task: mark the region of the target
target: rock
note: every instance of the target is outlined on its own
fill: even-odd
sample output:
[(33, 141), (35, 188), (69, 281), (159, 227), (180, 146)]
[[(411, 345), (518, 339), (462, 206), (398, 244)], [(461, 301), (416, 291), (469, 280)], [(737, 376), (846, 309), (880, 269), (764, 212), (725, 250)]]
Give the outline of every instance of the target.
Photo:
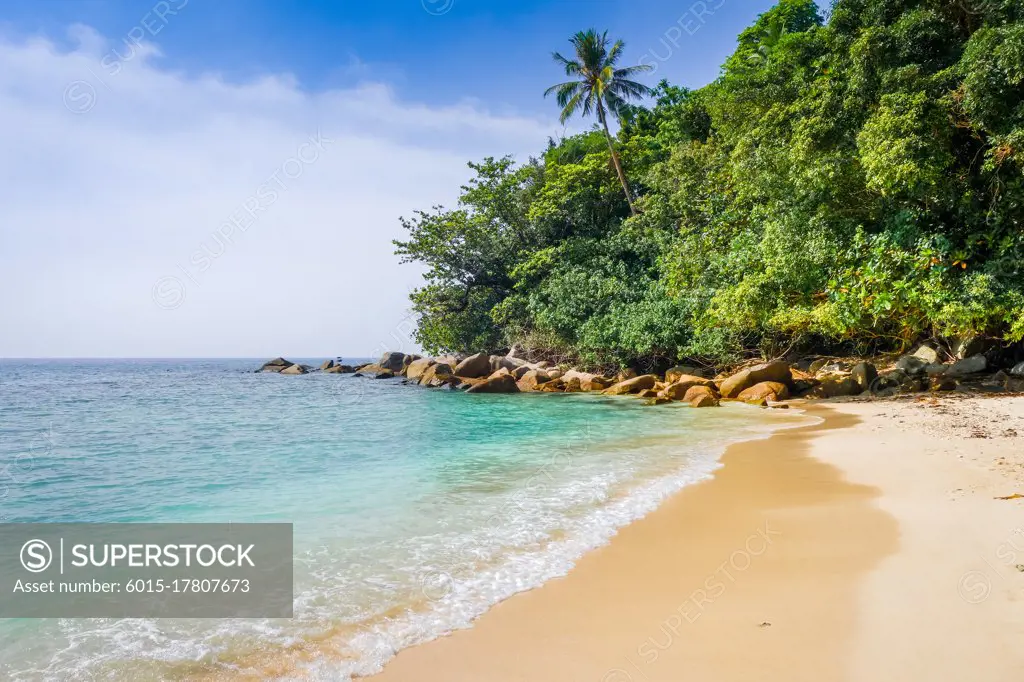
[(320, 368), (323, 372), (331, 369), (335, 366), (334, 360), (326, 360), (321, 364)]
[(657, 382), (657, 378), (653, 375), (643, 375), (623, 380), (604, 390), (603, 393), (609, 395), (622, 395), (638, 393), (645, 390), (653, 389)]
[(638, 376), (637, 371), (631, 368), (626, 369), (622, 370), (616, 375), (615, 380), (616, 384), (624, 382), (630, 379), (636, 378)]
[(745, 369), (723, 380), (720, 385), (720, 391), (723, 398), (735, 398), (744, 390), (759, 383), (766, 382), (777, 382), (789, 385), (792, 381), (792, 372), (787, 363), (780, 361), (774, 361)]
[(307, 370), (301, 365), (297, 364), (292, 364), (292, 365), (281, 370), (279, 373), (283, 375), (302, 375), (307, 374)]
[(516, 359), (527, 360), (527, 354), (523, 350), (519, 348), (518, 344), (513, 344), (506, 357), (512, 359)]
[(670, 403), (673, 401), (669, 398), (663, 397), (655, 397), (647, 401), (647, 405), (655, 406)]
[(423, 359), (423, 357), (419, 355), (413, 354), (407, 354), (403, 359), (403, 371), (411, 365), (415, 361)]
[(955, 379), (948, 377), (936, 377), (931, 379), (930, 386), (930, 390), (935, 391), (953, 391), (957, 389), (959, 384)]
[(645, 399), (654, 398), (658, 397), (658, 391), (654, 388), (643, 390), (636, 394), (639, 398)]
[(490, 355), (479, 353), (470, 356), (459, 362), (455, 369), (455, 375), (464, 378), (479, 378), (486, 377), (492, 373), (490, 359)]
[(691, 407), (711, 407), (720, 405), (719, 397), (715, 391), (708, 386), (692, 386), (684, 397), (684, 401), (690, 404)]
[(1024, 377), (1024, 361), (1014, 366), (1009, 372), (1012, 376), (1017, 377)]
[(381, 357), (377, 364), (386, 370), (397, 373), (403, 370), (405, 354), (400, 352), (385, 352)]
[(564, 391), (566, 384), (562, 379), (558, 378), (549, 381), (543, 384), (535, 390), (552, 393), (559, 393)]
[(665, 379), (668, 384), (678, 383), (683, 376), (702, 378), (704, 374), (703, 370), (699, 368), (690, 366), (677, 366), (670, 369), (665, 372)]
[(612, 385), (611, 379), (599, 376), (595, 376), (588, 380), (581, 380), (581, 389), (584, 391), (601, 391)]
[(957, 361), (946, 370), (946, 376), (953, 377), (958, 377), (983, 372), (987, 367), (987, 362), (985, 357), (981, 355), (976, 355), (971, 357)]
[(857, 386), (859, 394), (868, 390), (878, 378), (878, 372), (876, 368), (873, 364), (866, 362), (862, 362), (855, 365), (851, 371), (851, 378)]
[(759, 383), (742, 391), (737, 397), (741, 401), (759, 404), (761, 401), (768, 400), (775, 402), (785, 400), (789, 397), (788, 387), (784, 383), (767, 381)]
[(489, 357), (489, 364), (492, 373), (502, 368), (510, 370), (510, 371), (519, 367), (522, 363), (507, 357), (493, 355)]
[(902, 371), (911, 376), (919, 376), (925, 374), (928, 362), (914, 355), (905, 355), (898, 360), (895, 364), (895, 368)]
[(950, 365), (940, 364), (930, 364), (925, 367), (925, 374), (930, 377), (939, 376), (944, 374), (949, 369)]
[(852, 377), (830, 376), (826, 376), (821, 379), (821, 384), (811, 389), (804, 397), (811, 399), (818, 399), (850, 396), (859, 394), (861, 391), (858, 385)]
[(991, 347), (991, 340), (981, 336), (967, 336), (952, 340), (952, 349), (955, 357), (961, 360), (970, 358), (982, 354)]
[(921, 345), (910, 355), (924, 361), (927, 364), (935, 364), (940, 363), (938, 351), (930, 346), (926, 345)]
[(447, 355), (439, 356), (434, 359), (440, 364), (446, 364), (453, 368), (457, 366), (460, 361), (465, 358), (457, 355), (449, 354)]
[(527, 365), (523, 365), (513, 370), (512, 374), (516, 377), (517, 381), (523, 378), (527, 373), (531, 371), (535, 371)]
[(547, 369), (551, 367), (551, 363), (547, 361), (541, 361), (537, 363), (536, 364), (536, 368), (539, 369)]
[(550, 380), (554, 380), (558, 379), (563, 378), (563, 372), (557, 369), (547, 369), (547, 375)]
[(714, 388), (715, 384), (712, 380), (697, 376), (691, 375), (679, 375), (674, 382), (663, 389), (659, 394), (672, 400), (682, 400), (690, 388), (694, 386), (704, 386)]
[(419, 381), (430, 367), (438, 363), (434, 358), (422, 358), (413, 361), (407, 365), (405, 373), (406, 377), (411, 381)]
[(825, 367), (830, 361), (826, 358), (821, 358), (812, 362), (807, 370), (810, 374), (815, 375)]
[(347, 365), (337, 364), (323, 372), (330, 374), (350, 374), (356, 371), (354, 367)]
[(437, 362), (428, 366), (420, 377), (419, 383), (423, 386), (436, 387), (458, 383), (454, 379), (452, 367), (448, 363)]
[(505, 368), (504, 368), (486, 379), (469, 388), (467, 393), (499, 393), (504, 394), (520, 392), (515, 380), (511, 373)]
[(267, 362), (262, 365), (259, 371), (262, 372), (273, 372), (278, 373), (289, 367), (293, 366), (295, 363), (292, 362), (280, 357), (278, 357)]
[(521, 392), (529, 391), (540, 390), (540, 386), (550, 381), (545, 370), (528, 370), (517, 382)]
[(567, 380), (563, 380), (565, 385), (564, 391), (568, 393), (575, 393), (582, 392), (582, 387), (580, 379), (577, 377), (573, 377)]

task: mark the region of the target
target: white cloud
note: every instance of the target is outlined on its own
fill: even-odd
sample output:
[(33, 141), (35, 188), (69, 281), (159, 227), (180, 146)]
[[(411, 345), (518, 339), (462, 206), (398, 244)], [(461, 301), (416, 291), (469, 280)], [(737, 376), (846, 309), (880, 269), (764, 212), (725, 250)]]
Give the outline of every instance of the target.
[(75, 26), (70, 33), (78, 47), (64, 52), (44, 39), (0, 39), (0, 143), (6, 163), (0, 173), (0, 285), (6, 298), (0, 332), (0, 356), (240, 356), (364, 354), (388, 342), (407, 314), (407, 292), (419, 282), (415, 267), (399, 265), (390, 241), (403, 235), (397, 217), (439, 203), (451, 205), (469, 173), (465, 161), (511, 153), (523, 160), (559, 128), (552, 122), (492, 113), (470, 101), (438, 107), (401, 101), (385, 83), (372, 83), (349, 89), (306, 93), (290, 75), (273, 74), (239, 85), (213, 75), (191, 77), (160, 68), (160, 51), (150, 44), (128, 48), (123, 41), (107, 41), (87, 27)]

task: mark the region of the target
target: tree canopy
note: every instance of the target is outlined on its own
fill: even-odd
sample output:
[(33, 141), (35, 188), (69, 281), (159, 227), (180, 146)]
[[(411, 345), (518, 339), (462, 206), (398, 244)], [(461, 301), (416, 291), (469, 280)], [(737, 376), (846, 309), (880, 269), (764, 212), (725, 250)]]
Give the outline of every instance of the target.
[(773, 353), (799, 344), (867, 351), (904, 347), (922, 336), (984, 333), (1017, 342), (1024, 334), (1024, 6), (1019, 0), (836, 0), (827, 22), (811, 0), (782, 0), (739, 36), (737, 47), (714, 82), (693, 92), (662, 81), (649, 108), (624, 104), (616, 143), (642, 211), (632, 216), (599, 130), (552, 142), (540, 157), (519, 165), (506, 157), (470, 165), (477, 174), (454, 209), (436, 208), (405, 221), (410, 238), (397, 243), (399, 255), (427, 265), (427, 283), (412, 295), (422, 345), (432, 351), (488, 351), (517, 342), (594, 364), (629, 364), (645, 358), (728, 360), (753, 352)]

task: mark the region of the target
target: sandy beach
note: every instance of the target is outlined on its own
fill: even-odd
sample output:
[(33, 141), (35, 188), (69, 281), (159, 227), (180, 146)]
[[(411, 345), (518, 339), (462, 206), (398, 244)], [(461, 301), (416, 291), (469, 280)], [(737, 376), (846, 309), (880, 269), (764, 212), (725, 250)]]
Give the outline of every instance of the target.
[(1024, 398), (923, 397), (895, 401), (842, 403), (807, 407), (808, 425), (779, 432), (769, 439), (732, 446), (713, 480), (686, 489), (654, 513), (622, 530), (609, 545), (585, 556), (568, 576), (500, 603), (468, 629), (400, 653), (374, 682), (540, 681), (649, 682), (688, 680), (882, 681), (915, 679), (1000, 681), (1018, 679), (1024, 663), (1024, 499), (997, 499), (1024, 493)]

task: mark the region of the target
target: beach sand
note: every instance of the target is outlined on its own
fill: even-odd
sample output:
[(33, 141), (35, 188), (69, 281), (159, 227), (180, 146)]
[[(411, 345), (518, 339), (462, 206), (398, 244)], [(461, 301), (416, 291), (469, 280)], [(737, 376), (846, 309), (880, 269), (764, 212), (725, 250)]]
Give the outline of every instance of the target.
[(608, 545), (585, 556), (568, 576), (498, 604), (468, 629), (399, 653), (373, 682), (564, 682), (793, 681), (1017, 680), (1024, 674), (1024, 499), (996, 500), (1024, 491), (1024, 398), (930, 398), (808, 406), (807, 413), (822, 423), (781, 431), (767, 439), (732, 446), (713, 480), (687, 488), (649, 516), (623, 529)]

